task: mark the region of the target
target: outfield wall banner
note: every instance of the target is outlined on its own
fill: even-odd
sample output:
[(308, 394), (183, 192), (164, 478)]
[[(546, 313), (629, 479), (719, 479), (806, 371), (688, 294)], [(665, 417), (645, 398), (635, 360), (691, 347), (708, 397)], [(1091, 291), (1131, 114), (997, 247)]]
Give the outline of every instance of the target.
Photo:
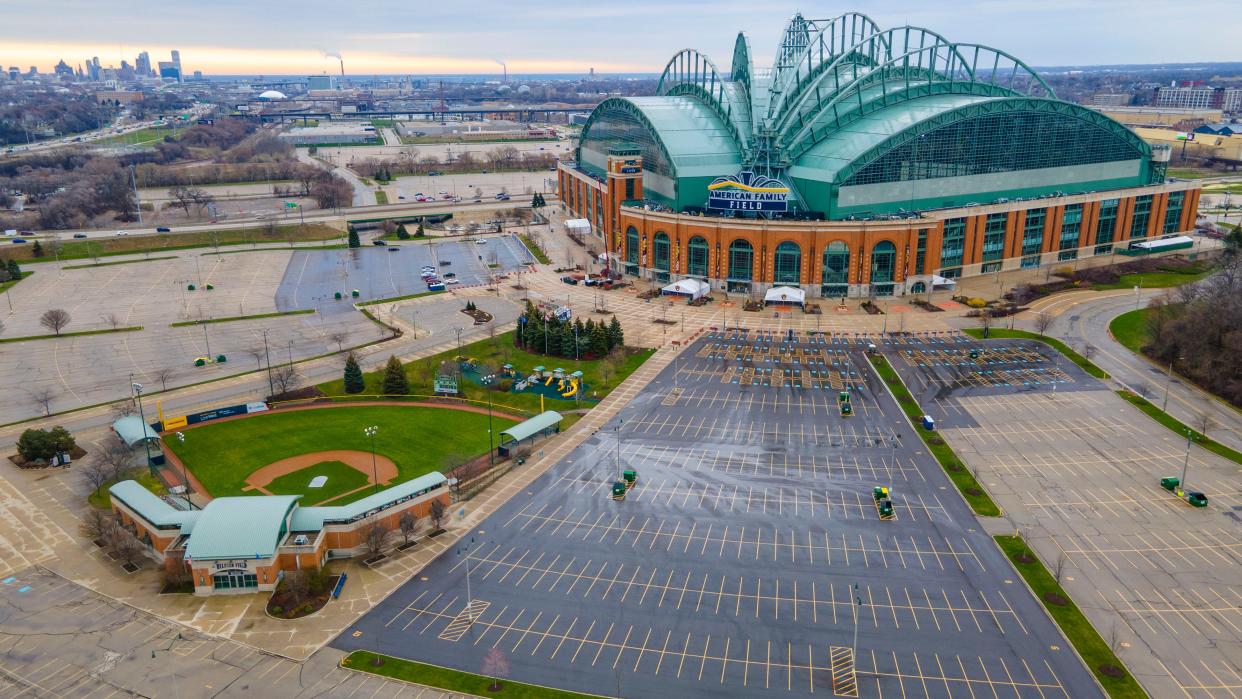
[(179, 429), (188, 426), (188, 421), (186, 416), (178, 416), (166, 419), (162, 425), (162, 430), (167, 431)]
[(195, 424), (228, 417), (268, 410), (266, 403), (258, 402), (249, 403), (229, 406), (213, 410), (196, 413), (185, 416), (188, 424)]

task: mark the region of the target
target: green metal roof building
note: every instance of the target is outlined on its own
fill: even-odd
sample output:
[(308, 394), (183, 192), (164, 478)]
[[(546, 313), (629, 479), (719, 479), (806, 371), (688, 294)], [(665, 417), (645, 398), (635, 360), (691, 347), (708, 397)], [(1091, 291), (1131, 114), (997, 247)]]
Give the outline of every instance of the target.
[(756, 68), (746, 34), (738, 34), (727, 73), (701, 52), (686, 49), (674, 56), (663, 72), (656, 97), (608, 98), (596, 108), (584, 126), (577, 154), (577, 168), (602, 179), (610, 148), (638, 148), (643, 156), (643, 191), (646, 201), (678, 211), (701, 210), (714, 181), (748, 171), (789, 188), (787, 215), (804, 218), (846, 219), (1156, 184), (1164, 180), (1164, 163), (1153, 161), (1152, 148), (1119, 123), (1089, 109), (1057, 99), (1047, 84), (1020, 60), (1002, 51), (976, 44), (954, 42), (929, 29), (908, 26), (884, 30), (863, 14), (848, 13), (823, 21), (795, 15), (783, 32), (772, 68)]

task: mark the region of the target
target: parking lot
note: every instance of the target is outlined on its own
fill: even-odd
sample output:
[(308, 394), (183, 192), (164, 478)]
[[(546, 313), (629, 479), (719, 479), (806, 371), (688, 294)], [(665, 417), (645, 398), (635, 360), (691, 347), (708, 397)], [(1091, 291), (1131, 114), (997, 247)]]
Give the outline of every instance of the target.
[[(1152, 697), (1236, 697), (1242, 695), (1242, 532), (1239, 528), (1242, 500), (1238, 465), (1201, 450), (1158, 424), (1049, 349), (1032, 343), (985, 343), (959, 337), (946, 342), (894, 347), (894, 364), (943, 433), (1051, 569), (1062, 566), (1062, 584)], [(983, 362), (1003, 357), (1015, 361), (970, 366), (920, 365), (917, 354), (906, 355), (902, 349), (951, 348), (960, 357), (975, 349)], [(1196, 509), (1159, 486), (1161, 476), (1180, 476), (1183, 464), (1188, 464), (1187, 487), (1208, 494), (1209, 507)], [(1045, 381), (983, 386), (962, 377), (989, 370), (1014, 372), (1016, 366), (1036, 371)], [(1013, 346), (1044, 357), (1017, 364)]]
[[(432, 266), (441, 274), (454, 273), (460, 287), (487, 283), (492, 272), (508, 272), (535, 261), (529, 252), (514, 235), (479, 237), (480, 242), (456, 240), (443, 242), (425, 241), (390, 242), (387, 246), (368, 246), (345, 250), (299, 250), (293, 253), (276, 293), (276, 305), (281, 310), (317, 308), (329, 313), (353, 311), (351, 303), (424, 292), (428, 289), (421, 277), (421, 267)], [(360, 291), (357, 300), (350, 297), (354, 289)], [(343, 300), (335, 300), (335, 293), (342, 293)]]
[[(457, 549), (443, 555), (332, 643), (340, 649), (365, 648), (478, 673), (484, 654), (496, 647), (509, 657), (515, 680), (620, 696), (701, 696), (814, 693), (844, 696), (956, 696), (1097, 697), (1094, 682), (931, 459), (865, 361), (867, 338), (711, 332), (696, 341), (614, 420), (476, 528)], [(636, 469), (638, 478), (621, 502), (609, 496), (621, 469)], [(892, 489), (893, 517), (883, 520), (871, 494), (876, 485)], [(842, 415), (839, 391), (849, 390), (852, 415)]]

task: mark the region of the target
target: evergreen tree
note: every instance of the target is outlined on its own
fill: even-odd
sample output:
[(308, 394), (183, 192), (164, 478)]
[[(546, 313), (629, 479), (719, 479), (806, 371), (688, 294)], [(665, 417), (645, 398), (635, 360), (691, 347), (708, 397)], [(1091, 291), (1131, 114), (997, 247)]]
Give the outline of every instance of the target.
[(33, 244), (32, 249), (32, 253), (34, 257), (39, 258), (43, 257), (43, 247), (40, 242), (41, 241), (36, 240)]
[(409, 383), (403, 367), (399, 360), (394, 356), (391, 355), (385, 366), (382, 387), (382, 391), (384, 395), (404, 395), (409, 393)]
[(359, 248), (361, 245), (358, 233), (355, 227), (351, 223), (348, 226), (348, 247), (353, 248)]
[(425, 236), (425, 232), (424, 227), (422, 222), (420, 221), (414, 237), (420, 237), (420, 238)]
[(624, 335), (622, 327), (617, 317), (614, 315), (608, 329), (608, 339), (609, 337), (608, 348), (610, 352), (613, 349), (622, 347), (624, 344)]
[(576, 340), (573, 326), (567, 323), (562, 327), (561, 340), (559, 348), (559, 353), (564, 357), (572, 359), (575, 355), (575, 344)]
[(591, 329), (589, 344), (591, 354), (601, 358), (608, 353), (610, 345), (609, 332), (602, 322)]
[(406, 240), (410, 239), (410, 235), (407, 230), (404, 224), (399, 224), (396, 233), (398, 240)]
[(7, 262), (7, 269), (10, 279), (15, 280), (21, 279), (23, 274), (18, 263), (15, 259), (9, 259)]
[(344, 388), (346, 393), (351, 394), (361, 393), (365, 388), (365, 384), (363, 374), (352, 352), (348, 356), (344, 368)]

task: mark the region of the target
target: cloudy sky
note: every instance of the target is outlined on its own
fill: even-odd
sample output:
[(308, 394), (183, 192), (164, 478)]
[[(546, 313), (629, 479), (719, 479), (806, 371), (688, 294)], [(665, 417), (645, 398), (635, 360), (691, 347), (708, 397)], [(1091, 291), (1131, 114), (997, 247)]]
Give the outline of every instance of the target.
[(351, 3), (347, 0), (213, 0), (181, 3), (149, 0), (45, 0), (0, 0), (0, 63), (48, 70), (62, 57), (74, 67), (92, 55), (113, 66), (147, 49), (153, 61), (166, 60), (169, 49), (180, 48), (184, 70), (216, 74), (311, 74), (340, 69), (325, 53), (342, 53), (348, 73), (495, 73), (498, 59), (506, 62), (511, 73), (583, 73), (592, 66), (599, 72), (658, 72), (677, 49), (694, 46), (727, 66), (736, 32), (746, 30), (758, 63), (769, 63), (784, 22), (796, 11), (812, 17), (830, 17), (849, 9), (870, 14), (883, 28), (908, 24), (927, 27), (958, 41), (980, 43), (1000, 48), (1034, 65), (1183, 62), (1242, 60), (1242, 19), (1235, 0), (961, 0), (935, 3), (912, 0), (857, 0), (849, 4), (776, 0), (577, 0), (573, 2), (538, 3), (495, 0)]

